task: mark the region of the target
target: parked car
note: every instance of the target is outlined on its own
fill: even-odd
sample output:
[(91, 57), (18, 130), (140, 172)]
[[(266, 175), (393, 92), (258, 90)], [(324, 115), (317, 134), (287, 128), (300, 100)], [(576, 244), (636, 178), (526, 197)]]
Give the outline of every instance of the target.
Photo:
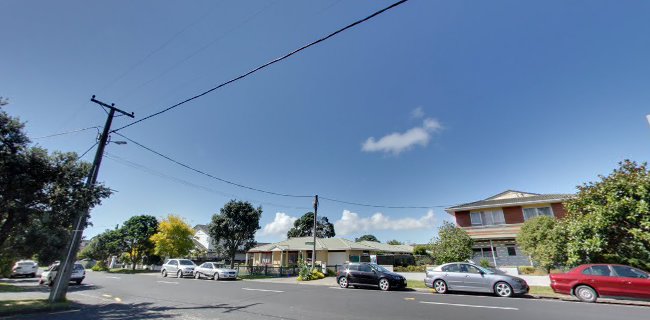
[(381, 290), (386, 291), (393, 289), (405, 288), (407, 284), (406, 279), (402, 276), (396, 273), (390, 271), (376, 264), (363, 262), (365, 263), (352, 263), (344, 264), (342, 268), (337, 273), (337, 281), (340, 287), (344, 288), (360, 286), (370, 286), (379, 287)]
[(194, 269), (194, 277), (197, 279), (206, 278), (210, 278), (214, 280), (227, 279), (237, 279), (237, 271), (233, 269), (227, 268), (214, 262), (205, 262), (199, 266)]
[[(49, 286), (52, 286), (55, 278), (60, 268), (60, 264), (56, 263), (51, 265), (47, 270), (42, 273), (38, 284), (45, 284)], [(79, 285), (85, 278), (86, 273), (83, 265), (79, 263), (75, 263), (72, 272), (70, 280), (72, 282), (74, 282)]]
[(624, 265), (610, 264), (589, 264), (579, 266), (565, 273), (553, 274), (549, 275), (551, 282), (551, 287), (556, 293), (574, 295), (579, 299), (586, 302), (595, 302), (598, 297), (631, 298), (650, 299), (650, 274), (639, 269)]
[(438, 293), (443, 294), (452, 291), (482, 292), (487, 293), (493, 293), (502, 297), (510, 297), (516, 294), (525, 294), (529, 292), (529, 287), (525, 280), (498, 271), (485, 268), (470, 263), (462, 262), (455, 262), (441, 265), (431, 270), (426, 270), (426, 276), (424, 280), (426, 286), (434, 289)]
[(12, 268), (11, 277), (22, 276), (30, 277), (35, 278), (38, 271), (38, 263), (31, 260), (21, 260), (17, 262)]
[(170, 274), (175, 275), (179, 278), (186, 276), (193, 276), (193, 272), (196, 266), (193, 261), (186, 259), (170, 259), (162, 266), (161, 273), (163, 277), (167, 277), (169, 273)]

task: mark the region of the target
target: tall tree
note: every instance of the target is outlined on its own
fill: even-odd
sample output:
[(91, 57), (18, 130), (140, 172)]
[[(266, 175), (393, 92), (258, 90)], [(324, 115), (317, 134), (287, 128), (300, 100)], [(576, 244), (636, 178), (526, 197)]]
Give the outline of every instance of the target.
[(363, 235), (360, 237), (355, 239), (355, 242), (367, 241), (380, 242), (374, 235), (370, 234), (365, 234), (367, 235)]
[(545, 268), (548, 272), (554, 266), (558, 264), (562, 264), (566, 261), (565, 252), (566, 245), (565, 238), (561, 231), (562, 229), (557, 226), (557, 220), (551, 217), (541, 216), (526, 221), (522, 227), (516, 240), (518, 245), (524, 252), (530, 256), (533, 261), (537, 263), (540, 267)]
[(154, 243), (154, 250), (155, 254), (165, 257), (174, 258), (187, 256), (194, 247), (193, 238), (195, 232), (191, 226), (184, 222), (182, 218), (178, 216), (170, 214), (163, 220), (159, 223), (158, 230), (151, 238)]
[(391, 240), (390, 240), (386, 242), (387, 244), (392, 245), (402, 245), (403, 243), (395, 239)]
[(472, 256), (472, 251), (473, 241), (469, 236), (466, 231), (457, 227), (449, 222), (444, 222), (438, 231), (438, 236), (433, 239), (431, 244), (432, 254), (436, 264), (442, 264), (457, 261), (464, 261), (470, 259)]
[(130, 258), (132, 265), (132, 269), (135, 270), (136, 264), (153, 251), (154, 245), (150, 238), (158, 231), (158, 221), (154, 216), (146, 215), (132, 216), (125, 222), (120, 230), (123, 237), (124, 247)]
[(124, 251), (123, 233), (117, 228), (113, 230), (107, 230), (104, 232), (99, 234), (91, 239), (89, 243), (79, 254), (79, 258), (90, 258), (107, 263), (109, 258), (112, 256), (120, 256)]
[(255, 244), (255, 233), (261, 228), (259, 223), (262, 212), (262, 207), (255, 208), (248, 202), (231, 200), (220, 209), (220, 213), (212, 216), (212, 220), (208, 227), (209, 233), (214, 242), (222, 246), (227, 253), (230, 259), (230, 267), (233, 268), (235, 257), (237, 250), (247, 250)]
[(587, 183), (579, 187), (576, 197), (566, 202), (567, 210), (569, 214), (561, 224), (567, 236), (567, 265), (575, 265), (585, 263), (593, 263), (606, 262), (626, 264), (650, 270), (650, 174), (646, 163), (639, 164), (629, 160), (624, 160), (609, 176), (599, 176), (599, 181)]
[[(290, 238), (295, 237), (307, 237), (313, 235), (314, 213), (312, 212), (308, 212), (294, 222), (294, 227), (289, 230), (286, 236)], [(334, 224), (330, 223), (327, 217), (322, 216), (317, 220), (316, 236), (319, 238), (330, 238), (335, 236)]]

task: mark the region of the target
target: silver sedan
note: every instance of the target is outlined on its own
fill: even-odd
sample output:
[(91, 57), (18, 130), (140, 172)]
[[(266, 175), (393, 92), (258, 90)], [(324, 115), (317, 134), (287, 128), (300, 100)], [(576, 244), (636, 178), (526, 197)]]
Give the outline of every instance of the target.
[(435, 289), (437, 293), (443, 294), (452, 291), (460, 291), (492, 293), (502, 297), (510, 297), (516, 294), (528, 294), (529, 288), (525, 280), (472, 264), (464, 262), (455, 262), (441, 265), (436, 267), (432, 270), (427, 270), (424, 282), (427, 287)]
[(199, 266), (194, 269), (194, 275), (195, 279), (208, 278), (216, 280), (225, 279), (237, 279), (237, 271), (233, 269), (225, 268), (221, 267), (217, 263), (213, 262), (205, 262)]

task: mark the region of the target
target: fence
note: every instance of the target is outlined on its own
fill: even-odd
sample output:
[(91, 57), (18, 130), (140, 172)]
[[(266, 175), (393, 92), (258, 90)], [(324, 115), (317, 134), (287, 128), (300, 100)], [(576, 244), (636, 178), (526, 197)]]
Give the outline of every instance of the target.
[(253, 276), (257, 275), (261, 276), (280, 277), (288, 277), (297, 276), (299, 271), (299, 267), (284, 267), (262, 266), (252, 266), (238, 265), (240, 266), (235, 266), (235, 270), (237, 270), (239, 276)]

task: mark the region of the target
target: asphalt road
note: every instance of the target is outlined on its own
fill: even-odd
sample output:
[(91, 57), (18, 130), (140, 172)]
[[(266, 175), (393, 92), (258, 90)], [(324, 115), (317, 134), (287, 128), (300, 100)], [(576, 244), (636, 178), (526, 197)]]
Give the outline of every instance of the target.
[(650, 308), (646, 307), (517, 298), (501, 298), (484, 295), (442, 295), (413, 291), (398, 291), (384, 292), (374, 289), (341, 289), (335, 287), (270, 283), (251, 281), (223, 281), (165, 278), (155, 275), (120, 275), (89, 272), (84, 285), (73, 288), (68, 297), (82, 303), (71, 311), (16, 317), (20, 319), (300, 319), (330, 320), (335, 319), (366, 319), (370, 320), (391, 319), (434, 319), (438, 320), (499, 319), (538, 319), (542, 320), (563, 319), (579, 320), (612, 319), (620, 320), (633, 319), (650, 319)]

